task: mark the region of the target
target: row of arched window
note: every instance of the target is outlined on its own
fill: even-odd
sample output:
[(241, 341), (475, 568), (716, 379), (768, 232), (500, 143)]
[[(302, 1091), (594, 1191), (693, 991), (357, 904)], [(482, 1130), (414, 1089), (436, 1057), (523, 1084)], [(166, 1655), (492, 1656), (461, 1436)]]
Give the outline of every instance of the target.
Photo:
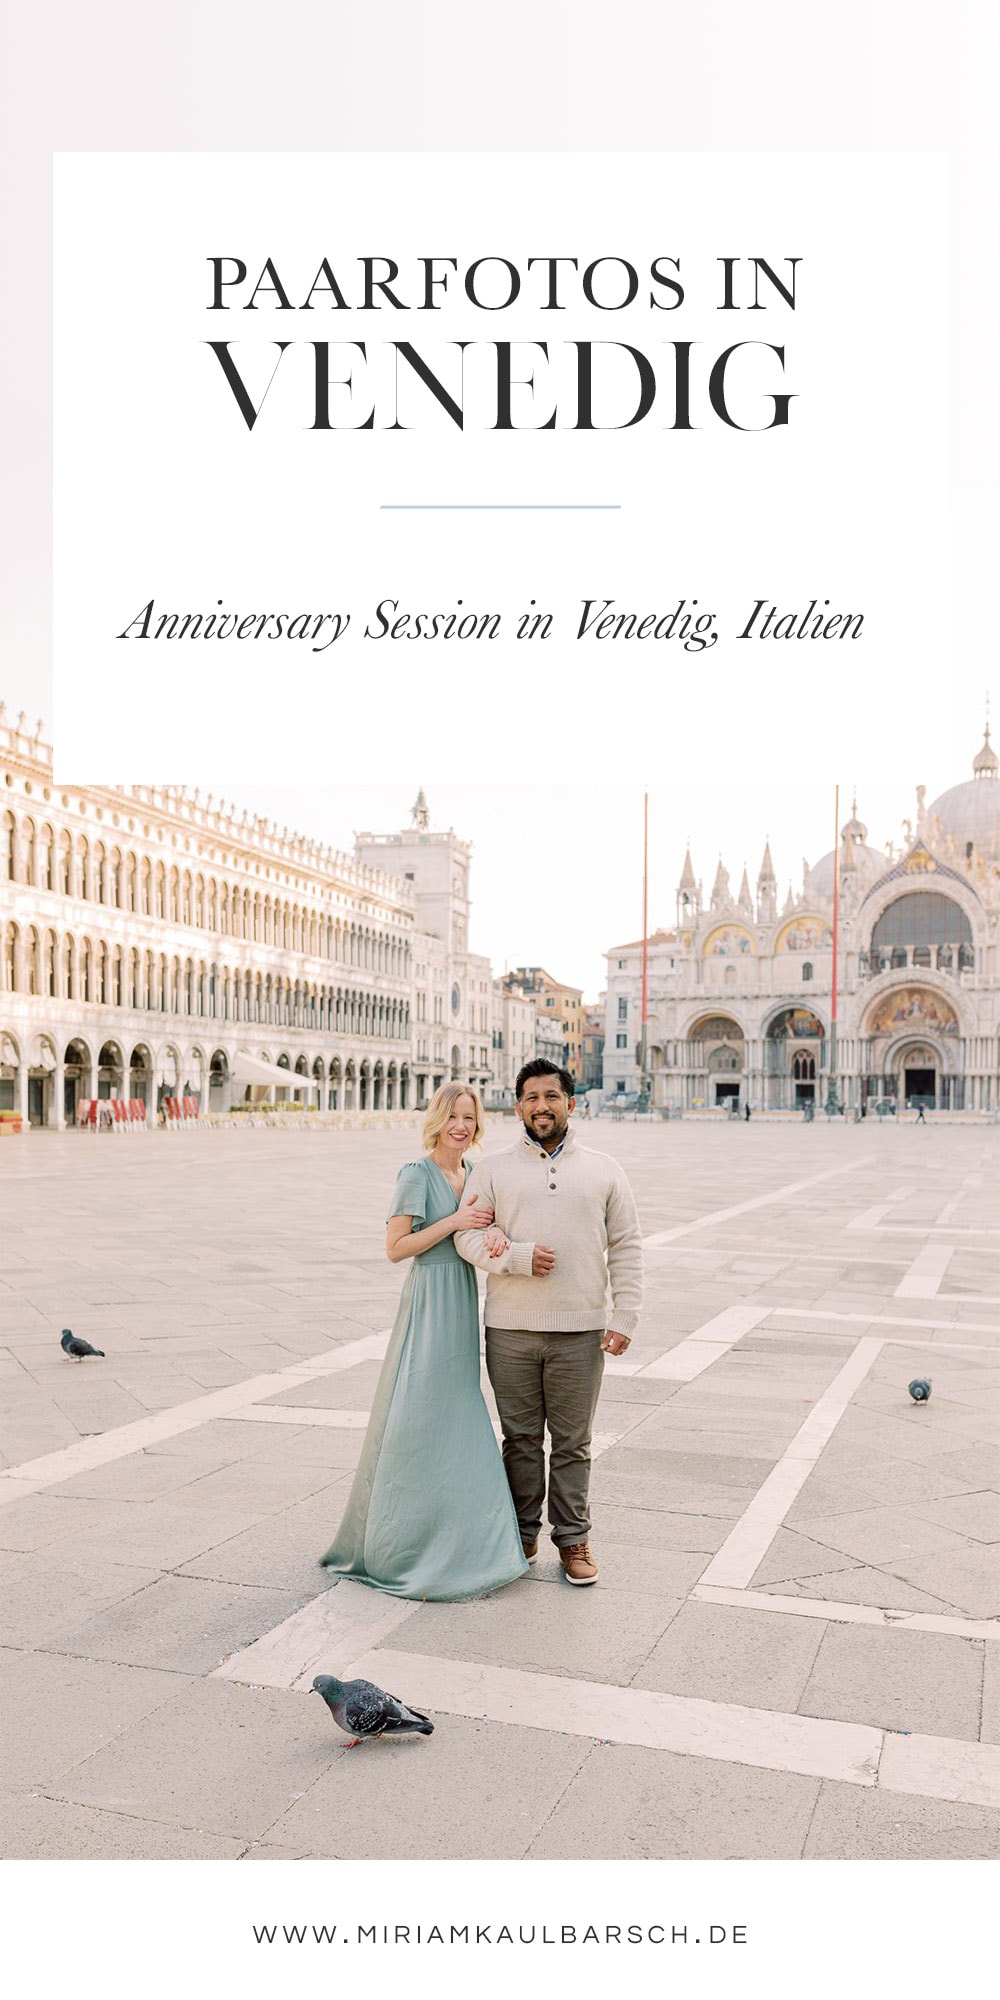
[(123, 947), (68, 934), (59, 942), (52, 931), (30, 927), (22, 934), (15, 922), (5, 927), (2, 958), (3, 986), (6, 991), (141, 1011), (290, 1026), (386, 1039), (409, 1039), (410, 1013), (408, 1000), (347, 987), (319, 985), (194, 959)]
[(51, 825), (38, 826), (27, 817), (18, 828), (13, 813), (5, 811), (0, 828), (0, 879), (18, 882), (166, 922), (170, 922), (400, 977), (410, 976), (410, 948), (408, 942), (352, 920), (343, 920), (275, 894), (266, 893), (127, 851), (63, 831), (57, 838)]

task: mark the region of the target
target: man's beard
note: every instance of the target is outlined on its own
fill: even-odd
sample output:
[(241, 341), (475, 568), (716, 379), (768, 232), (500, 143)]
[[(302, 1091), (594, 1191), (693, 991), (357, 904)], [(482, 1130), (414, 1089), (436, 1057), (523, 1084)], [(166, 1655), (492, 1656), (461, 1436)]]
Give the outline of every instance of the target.
[(547, 1141), (553, 1141), (558, 1144), (564, 1136), (568, 1128), (568, 1118), (561, 1123), (553, 1117), (547, 1119), (541, 1130), (536, 1130), (534, 1119), (530, 1117), (524, 1121), (529, 1134), (540, 1143)]

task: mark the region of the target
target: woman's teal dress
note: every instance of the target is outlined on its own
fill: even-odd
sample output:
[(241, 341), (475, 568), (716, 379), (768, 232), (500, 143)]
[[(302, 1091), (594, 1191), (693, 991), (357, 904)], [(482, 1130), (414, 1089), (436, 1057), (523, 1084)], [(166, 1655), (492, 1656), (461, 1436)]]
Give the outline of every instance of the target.
[[(345, 1515), (322, 1565), (379, 1589), (408, 1599), (453, 1601), (483, 1595), (527, 1573), (509, 1487), (480, 1386), (478, 1294), (474, 1268), (460, 1257), (450, 1236), (411, 1259)], [(455, 1213), (458, 1204), (448, 1179), (428, 1157), (402, 1167), (389, 1214), (412, 1216), (414, 1232)]]

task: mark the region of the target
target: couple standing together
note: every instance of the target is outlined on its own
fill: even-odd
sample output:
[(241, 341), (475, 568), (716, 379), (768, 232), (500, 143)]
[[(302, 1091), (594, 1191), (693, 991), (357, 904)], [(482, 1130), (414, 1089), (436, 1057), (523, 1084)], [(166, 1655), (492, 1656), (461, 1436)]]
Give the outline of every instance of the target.
[[(567, 1582), (584, 1586), (597, 1580), (588, 1507), (591, 1432), (606, 1355), (627, 1350), (641, 1303), (642, 1247), (634, 1199), (625, 1175), (612, 1158), (579, 1145), (569, 1120), (575, 1103), (571, 1075), (543, 1058), (521, 1069), (514, 1088), (522, 1132), (516, 1144), (469, 1167), (464, 1156), (484, 1133), (483, 1107), (477, 1093), (462, 1084), (444, 1085), (432, 1098), (423, 1129), (425, 1156), (400, 1171), (387, 1224), (386, 1247), (390, 1261), (412, 1260), (377, 1389), (362, 1454), (338, 1536), (321, 1561), (326, 1567), (403, 1598), (452, 1601), (484, 1594), (525, 1574), (537, 1551), (546, 1494), (544, 1440), (549, 1431), (548, 1518)], [(502, 1463), (480, 1387), (477, 1268), (486, 1271), (486, 1361), (503, 1432)]]

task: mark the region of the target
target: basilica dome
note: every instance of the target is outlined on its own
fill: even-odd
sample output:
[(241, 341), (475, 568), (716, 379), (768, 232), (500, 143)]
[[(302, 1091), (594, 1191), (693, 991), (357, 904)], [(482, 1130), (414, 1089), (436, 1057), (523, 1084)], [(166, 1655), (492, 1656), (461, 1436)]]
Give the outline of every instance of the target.
[[(842, 842), (840, 853), (841, 884), (852, 863), (858, 879), (867, 886), (890, 865), (886, 855), (865, 845), (868, 828), (858, 818), (856, 800), (852, 805), (851, 817), (841, 829)], [(806, 896), (832, 902), (834, 889), (835, 853), (832, 849), (807, 871), (804, 887)]]
[(990, 732), (987, 726), (982, 747), (974, 759), (972, 778), (948, 790), (930, 805), (928, 815), (931, 840), (938, 834), (953, 840), (963, 857), (970, 843), (975, 854), (987, 857), (1000, 857), (1000, 780), (997, 775), (1000, 762), (990, 743)]

